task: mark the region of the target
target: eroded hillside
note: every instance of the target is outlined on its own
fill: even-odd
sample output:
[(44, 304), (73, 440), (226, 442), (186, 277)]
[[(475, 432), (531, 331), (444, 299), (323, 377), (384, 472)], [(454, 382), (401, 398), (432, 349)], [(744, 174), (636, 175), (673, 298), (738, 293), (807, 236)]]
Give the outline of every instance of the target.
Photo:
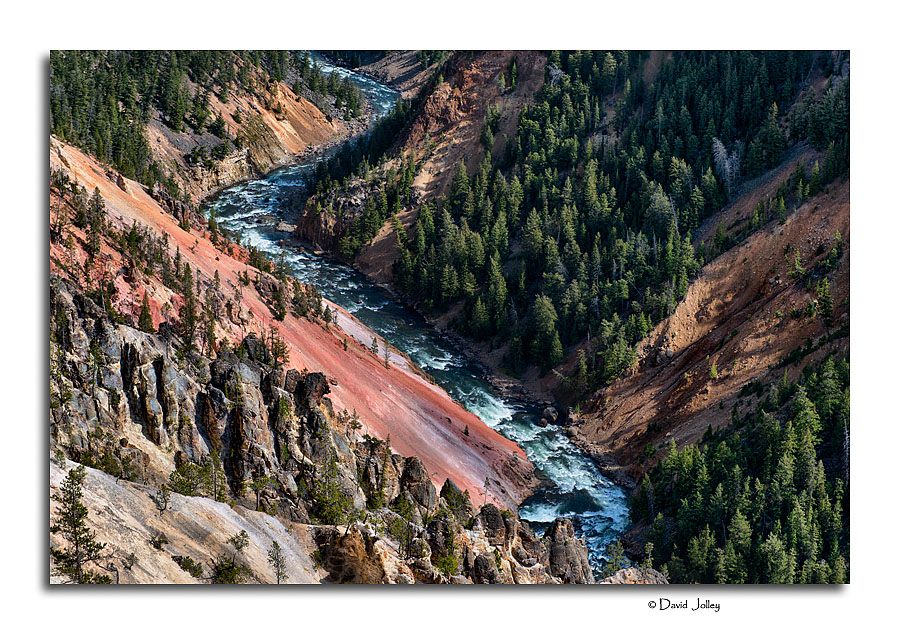
[[(294, 284), (287, 297), (293, 313), (275, 320), (277, 280), (243, 261), (252, 256), (229, 241), (196, 226), (185, 229), (138, 184), (108, 171), (78, 150), (51, 139), (50, 374), (51, 526), (63, 521), (62, 478), (78, 473), (70, 459), (89, 466), (79, 488), (88, 526), (104, 545), (84, 567), (117, 583), (277, 582), (268, 554), (278, 543), (286, 582), (387, 583), (593, 583), (586, 547), (567, 518), (556, 521), (541, 539), (515, 514), (515, 505), (532, 486), (531, 467), (521, 450), (466, 412), (399, 354), (382, 361), (352, 338), (372, 333), (332, 305), (325, 306), (312, 288)], [(52, 532), (51, 548), (69, 548), (65, 531)], [(494, 506), (479, 487), (489, 483)]]
[[(532, 486), (531, 467), (521, 449), (486, 426), (478, 417), (463, 408), (402, 357), (393, 352), (387, 367), (381, 355), (373, 355), (367, 348), (375, 335), (340, 308), (325, 302), (338, 324), (312, 321), (289, 312), (281, 323), (274, 319), (273, 295), (279, 286), (274, 277), (249, 267), (247, 254), (229, 242), (217, 249), (207, 229), (187, 231), (137, 183), (109, 175), (97, 162), (71, 146), (51, 140), (50, 167), (63, 170), (89, 192), (98, 190), (105, 204), (108, 221), (117, 231), (128, 232), (132, 226), (164, 244), (165, 260), (177, 255), (183, 266), (190, 264), (192, 275), (203, 294), (211, 292), (222, 313), (212, 326), (215, 339), (238, 343), (252, 331), (265, 338), (274, 326), (286, 343), (287, 366), (323, 372), (334, 378), (333, 399), (337, 410), (355, 411), (369, 433), (385, 440), (389, 435), (394, 448), (405, 455), (419, 455), (438, 485), (449, 476), (476, 498), (482, 496), (485, 479), (491, 479), (491, 492), (502, 505), (515, 506)], [(51, 242), (51, 271), (85, 284), (85, 269), (90, 268), (90, 288), (104, 278), (114, 286), (113, 305), (118, 312), (136, 321), (146, 294), (155, 330), (165, 321), (177, 323), (180, 308), (184, 306), (184, 294), (159, 282), (156, 274), (148, 274), (105, 239), (91, 266), (87, 267), (86, 231), (70, 224), (71, 241)], [(258, 281), (247, 286), (238, 279), (247, 274)], [(60, 206), (51, 200), (51, 219)], [(73, 216), (72, 208), (62, 205), (63, 213)]]
[[(850, 180), (834, 182), (821, 193), (806, 200), (781, 223), (775, 220), (761, 227), (738, 244), (702, 268), (671, 316), (659, 323), (639, 345), (637, 366), (594, 396), (587, 405), (588, 414), (571, 430), (577, 443), (605, 465), (623, 465), (622, 480), (632, 483), (665, 452), (658, 452), (673, 439), (679, 447), (699, 441), (709, 426), (714, 430), (731, 422), (733, 408), (740, 414), (753, 410), (763, 391), (754, 389), (779, 382), (786, 372), (788, 381), (795, 381), (806, 364), (849, 346), (850, 243)], [(716, 226), (748, 225), (758, 204), (776, 197), (779, 186), (796, 171), (793, 161), (767, 174), (759, 184), (710, 221), (710, 229), (700, 231), (696, 241), (712, 241)], [(832, 312), (826, 317), (818, 288), (827, 278)], [(808, 151), (797, 159), (809, 165), (817, 156)]]
[(261, 96), (251, 93), (236, 93), (225, 103), (216, 98), (211, 99), (209, 109), (213, 118), (218, 117), (223, 121), (225, 134), (233, 138), (241, 136), (243, 146), (214, 161), (190, 160), (198, 152), (209, 155), (221, 141), (210, 132), (199, 134), (173, 131), (160, 117), (153, 117), (147, 127), (147, 136), (154, 156), (168, 172), (173, 175), (181, 188), (196, 204), (206, 195), (239, 181), (263, 174), (310, 148), (341, 140), (351, 129), (341, 121), (323, 112), (304, 97), (296, 95), (285, 83), (277, 83)]

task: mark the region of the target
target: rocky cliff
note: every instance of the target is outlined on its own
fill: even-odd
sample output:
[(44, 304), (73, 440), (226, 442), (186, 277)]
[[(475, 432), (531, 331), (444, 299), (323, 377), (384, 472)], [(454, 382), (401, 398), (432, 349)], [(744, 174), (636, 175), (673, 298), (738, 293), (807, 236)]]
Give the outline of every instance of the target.
[[(51, 276), (51, 448), (56, 464), (51, 465), (51, 493), (57, 491), (69, 458), (96, 468), (86, 481), (86, 500), (92, 527), (107, 546), (106, 570), (117, 569), (120, 583), (208, 581), (218, 555), (228, 552), (228, 538), (244, 529), (252, 545), (238, 553), (248, 581), (271, 582), (264, 554), (274, 540), (288, 553), (290, 582), (417, 583), (592, 583), (585, 542), (576, 538), (570, 521), (558, 519), (541, 540), (512, 512), (487, 503), (477, 511), (464, 491), (447, 478), (439, 493), (420, 459), (394, 454), (390, 444), (362, 433), (358, 418), (334, 410), (327, 376), (279, 367), (265, 343), (250, 334), (235, 351), (225, 348), (213, 359), (193, 352), (181, 355), (171, 339), (112, 322), (101, 307), (58, 276)], [(207, 566), (207, 572), (191, 578), (178, 563), (188, 557)], [(205, 471), (193, 489), (187, 485), (198, 464)], [(162, 485), (176, 490), (163, 500)], [(55, 536), (55, 547), (66, 546)]]
[[(407, 359), (392, 352), (388, 363), (367, 349), (375, 335), (345, 311), (324, 301), (333, 319), (329, 324), (320, 316), (303, 317), (292, 307), (281, 322), (275, 319), (274, 293), (282, 286), (274, 276), (250, 266), (246, 249), (211, 235), (206, 228), (183, 229), (173, 215), (136, 182), (108, 176), (96, 161), (70, 146), (52, 140), (51, 145), (51, 168), (61, 170), (89, 192), (97, 190), (104, 201), (107, 229), (94, 260), (88, 263), (86, 231), (70, 223), (75, 213), (70, 195), (63, 201), (53, 191), (54, 223), (59, 212), (70, 219), (63, 238), (50, 242), (51, 271), (98, 292), (124, 320), (136, 324), (142, 300), (146, 295), (155, 331), (165, 324), (178, 324), (185, 299), (178, 280), (162, 280), (174, 270), (177, 258), (182, 269), (189, 264), (203, 300), (219, 317), (213, 321), (213, 338), (235, 349), (250, 331), (269, 337), (273, 327), (285, 342), (288, 366), (332, 376), (331, 397), (338, 411), (356, 412), (369, 434), (381, 439), (391, 438), (394, 449), (404, 455), (418, 455), (439, 487), (448, 476), (476, 499), (482, 498), (485, 480), (490, 479), (491, 499), (500, 506), (513, 507), (526, 496), (533, 485), (532, 468), (522, 450), (458, 404)], [(287, 306), (293, 306), (294, 290), (286, 283), (283, 296)], [(313, 291), (300, 289), (299, 298)]]

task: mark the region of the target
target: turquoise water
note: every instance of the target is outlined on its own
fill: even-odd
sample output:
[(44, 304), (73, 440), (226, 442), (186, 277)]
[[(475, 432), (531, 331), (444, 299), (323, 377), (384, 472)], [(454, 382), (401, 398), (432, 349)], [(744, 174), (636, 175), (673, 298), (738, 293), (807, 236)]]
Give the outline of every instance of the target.
[[(602, 475), (591, 460), (573, 445), (560, 428), (537, 426), (541, 411), (532, 403), (500, 396), (482, 374), (451, 341), (438, 333), (417, 314), (403, 306), (352, 268), (333, 259), (278, 244), (287, 234), (276, 230), (272, 218), (280, 215), (284, 202), (303, 192), (321, 156), (302, 164), (282, 168), (261, 179), (249, 181), (225, 190), (207, 204), (215, 210), (220, 226), (234, 232), (273, 259), (283, 255), (293, 275), (301, 281), (316, 285), (324, 297), (344, 308), (430, 373), (451, 396), (493, 428), (522, 447), (536, 468), (538, 474), (550, 483), (520, 505), (519, 513), (539, 534), (557, 517), (563, 516), (571, 519), (578, 535), (586, 539), (595, 573), (600, 568), (605, 547), (624, 533), (628, 526), (627, 493)], [(335, 71), (350, 77), (374, 104), (376, 117), (388, 112), (396, 102), (399, 94), (376, 81), (344, 69), (334, 67), (318, 57), (323, 72)]]

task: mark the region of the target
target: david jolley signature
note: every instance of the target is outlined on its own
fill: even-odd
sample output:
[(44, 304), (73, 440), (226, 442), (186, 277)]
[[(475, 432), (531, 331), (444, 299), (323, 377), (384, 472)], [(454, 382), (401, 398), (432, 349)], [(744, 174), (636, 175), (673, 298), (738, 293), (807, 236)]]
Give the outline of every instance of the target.
[(719, 603), (713, 603), (708, 599), (701, 602), (700, 598), (696, 598), (696, 605), (690, 607), (687, 599), (680, 601), (673, 601), (667, 598), (661, 597), (658, 602), (652, 600), (648, 602), (648, 607), (654, 609), (658, 607), (660, 611), (669, 610), (688, 610), (693, 611), (704, 610), (708, 610), (718, 613), (721, 607)]

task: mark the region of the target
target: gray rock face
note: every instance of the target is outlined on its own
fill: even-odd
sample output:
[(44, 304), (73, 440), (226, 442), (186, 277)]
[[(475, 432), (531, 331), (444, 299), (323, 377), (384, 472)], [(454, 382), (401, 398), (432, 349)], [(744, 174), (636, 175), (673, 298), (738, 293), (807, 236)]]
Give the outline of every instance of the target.
[[(558, 520), (541, 540), (513, 513), (487, 503), (477, 513), (468, 495), (451, 480), (445, 480), (439, 495), (421, 460), (392, 454), (388, 443), (358, 436), (335, 416), (327, 395), (331, 389), (325, 374), (271, 368), (262, 342), (251, 336), (234, 352), (226, 351), (211, 361), (194, 352), (176, 355), (177, 333), (151, 334), (111, 322), (96, 304), (51, 275), (51, 450), (60, 449), (67, 457), (94, 464), (152, 491), (177, 467), (204, 462), (213, 451), (219, 453), (232, 500), (251, 514), (257, 505), (255, 492), (245, 492), (247, 483), (268, 475), (269, 483), (259, 494), (259, 504), (268, 511), (301, 524), (320, 519), (334, 491), (348, 507), (343, 517), (351, 526), (313, 528), (314, 539), (330, 581), (364, 583), (583, 583), (592, 581), (583, 541), (575, 539), (570, 521)], [(219, 503), (200, 497), (190, 499), (191, 509)], [(329, 478), (328, 494), (316, 493), (316, 485)]]
[(497, 584), (502, 583), (500, 574), (496, 567), (496, 563), (493, 557), (486, 553), (481, 553), (475, 559), (473, 569), (473, 575), (475, 583), (492, 584)]
[(517, 542), (512, 548), (512, 554), (522, 564), (529, 567), (541, 562), (547, 557), (547, 550), (542, 541), (536, 538), (527, 523), (523, 522), (519, 522), (517, 530)]
[[(79, 460), (98, 462), (106, 454), (122, 471), (126, 457), (134, 467), (147, 463), (153, 467), (139, 476), (145, 481), (165, 482), (174, 464), (199, 463), (215, 449), (219, 454), (234, 496), (245, 481), (266, 475), (270, 476), (279, 506), (301, 518), (307, 513), (296, 500), (297, 482), (303, 468), (328, 458), (333, 451), (339, 458), (341, 486), (352, 496), (355, 507), (362, 508), (366, 503), (356, 483), (355, 457), (345, 439), (329, 428), (330, 403), (323, 397), (329, 390), (326, 376), (319, 373), (301, 374), (293, 370), (288, 377), (264, 364), (268, 354), (262, 342), (250, 335), (241, 346), (242, 356), (227, 351), (211, 362), (192, 352), (181, 359), (175, 354), (174, 341), (125, 326), (113, 324), (90, 299), (72, 290), (66, 282), (51, 276), (51, 325), (54, 359), (50, 386), (57, 403), (51, 414), (51, 442)], [(140, 434), (170, 458), (169, 466), (150, 459), (134, 444), (125, 450), (126, 425), (136, 425)], [(419, 495), (428, 502), (427, 490)], [(292, 390), (281, 390), (286, 383)]]
[(567, 518), (557, 518), (547, 530), (544, 540), (549, 549), (549, 565), (551, 573), (566, 583), (594, 583), (594, 578), (589, 564), (586, 547), (583, 540), (575, 537), (571, 521)]
[(452, 545), (454, 541), (454, 527), (447, 521), (443, 519), (435, 519), (426, 526), (427, 539), (427, 543), (434, 558), (445, 557), (450, 554)]
[(485, 504), (481, 509), (476, 519), (476, 526), (480, 526), (484, 531), (488, 542), (493, 545), (502, 545), (506, 542), (507, 531), (505, 522), (503, 516), (497, 507), (492, 504)]
[(437, 493), (428, 473), (421, 461), (416, 457), (410, 457), (405, 460), (403, 472), (400, 482), (401, 491), (408, 492), (413, 501), (427, 513), (431, 514), (437, 509)]
[(546, 420), (549, 424), (555, 424), (558, 422), (559, 416), (558, 410), (550, 405), (543, 410), (542, 414), (542, 418)]
[(630, 567), (618, 571), (613, 575), (605, 578), (597, 582), (599, 584), (651, 584), (656, 585), (669, 584), (666, 578), (662, 573), (650, 568), (644, 568)]

